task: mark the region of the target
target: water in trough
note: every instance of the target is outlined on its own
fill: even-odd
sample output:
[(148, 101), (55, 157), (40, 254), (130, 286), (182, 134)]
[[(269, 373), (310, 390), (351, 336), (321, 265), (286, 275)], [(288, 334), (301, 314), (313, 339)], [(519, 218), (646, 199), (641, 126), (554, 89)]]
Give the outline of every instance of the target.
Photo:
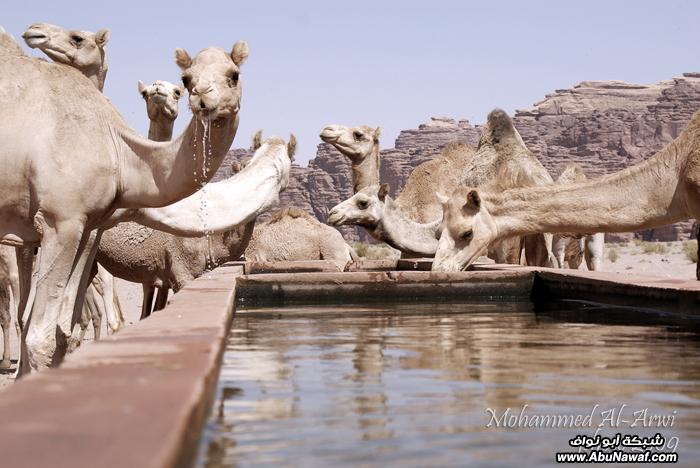
[(198, 465), (210, 467), (263, 465), (283, 466), (553, 466), (556, 452), (588, 452), (592, 449), (571, 447), (577, 435), (612, 437), (616, 434), (651, 437), (659, 433), (665, 442), (650, 452), (678, 452), (678, 466), (700, 466), (700, 328), (697, 323), (627, 310), (577, 304), (534, 311), (530, 303), (495, 303), (487, 304), (413, 304), (263, 308), (237, 311), (224, 357), (217, 397), (199, 449)]

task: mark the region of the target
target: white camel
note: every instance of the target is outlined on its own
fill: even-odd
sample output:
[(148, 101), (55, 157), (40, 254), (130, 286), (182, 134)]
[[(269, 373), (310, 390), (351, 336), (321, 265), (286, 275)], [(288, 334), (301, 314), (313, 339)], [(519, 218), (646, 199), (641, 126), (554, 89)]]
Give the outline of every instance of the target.
[(72, 327), (81, 312), (74, 305), (82, 304), (95, 249), (98, 229), (113, 209), (166, 205), (190, 195), (212, 176), (231, 144), (237, 128), (240, 103), (239, 66), (248, 55), (247, 45), (239, 41), (230, 54), (216, 48), (205, 49), (193, 59), (183, 50), (176, 50), (176, 61), (183, 71), (183, 82), (189, 91), (189, 104), (195, 115), (181, 136), (169, 143), (149, 142), (129, 129), (119, 114), (86, 77), (73, 68), (26, 57), (2, 56), (4, 66), (0, 68), (0, 165), (6, 169), (5, 183), (0, 190), (0, 241), (18, 247), (20, 277), (29, 278), (31, 268), (25, 264), (22, 252), (40, 245), (35, 291), (23, 336), (27, 357), (21, 362), (35, 369), (59, 364), (74, 339), (71, 335)]
[[(236, 259), (242, 254), (250, 239), (256, 217), (279, 203), (279, 192), (287, 187), (296, 140), (292, 134), (288, 145), (280, 138), (273, 137), (262, 142), (259, 131), (254, 141), (255, 154), (245, 169), (224, 181), (209, 184), (201, 191), (171, 206), (146, 211), (137, 216), (138, 222), (167, 230), (169, 233), (132, 223), (123, 223), (105, 232), (99, 247), (97, 257), (98, 261), (117, 277), (142, 284), (144, 288), (142, 319), (150, 314), (154, 288), (160, 289), (154, 310), (164, 308), (168, 290), (178, 291), (186, 282), (199, 276), (206, 270), (227, 261)], [(194, 238), (177, 237), (173, 234), (190, 237)]]
[(65, 64), (77, 69), (93, 83), (98, 90), (103, 90), (108, 68), (107, 64), (105, 47), (109, 39), (109, 31), (105, 29), (100, 30), (96, 33), (77, 30), (68, 30), (59, 26), (45, 23), (37, 23), (29, 27), (22, 36), (29, 47), (41, 50), (55, 62)]
[(695, 113), (687, 126), (675, 140), (653, 156), (641, 163), (616, 173), (595, 180), (571, 184), (508, 190), (500, 193), (466, 187), (457, 188), (449, 199), (444, 199), (443, 225), (438, 247), (432, 269), (438, 271), (454, 271), (463, 269), (472, 263), (490, 244), (508, 236), (545, 232), (564, 233), (626, 232), (656, 227), (693, 218), (700, 219), (700, 111)]

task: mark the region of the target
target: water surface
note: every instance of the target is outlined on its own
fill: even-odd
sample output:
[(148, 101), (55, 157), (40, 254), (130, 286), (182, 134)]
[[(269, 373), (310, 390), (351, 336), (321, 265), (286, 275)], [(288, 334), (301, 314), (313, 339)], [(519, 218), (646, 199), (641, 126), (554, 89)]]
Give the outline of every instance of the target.
[[(202, 442), (198, 465), (211, 467), (263, 465), (278, 466), (553, 466), (555, 451), (574, 451), (567, 442), (576, 435), (615, 434), (661, 435), (679, 452), (679, 466), (700, 466), (700, 343), (697, 325), (632, 311), (590, 307), (533, 312), (530, 303), (501, 303), (493, 304), (413, 304), (331, 307), (291, 307), (237, 311), (221, 371), (218, 397)], [(589, 423), (579, 427), (496, 427), (492, 414), (499, 418), (507, 411), (517, 416), (554, 415), (591, 415)], [(666, 422), (639, 427), (645, 409), (647, 422), (653, 416), (663, 416)], [(636, 418), (638, 427), (629, 427)]]

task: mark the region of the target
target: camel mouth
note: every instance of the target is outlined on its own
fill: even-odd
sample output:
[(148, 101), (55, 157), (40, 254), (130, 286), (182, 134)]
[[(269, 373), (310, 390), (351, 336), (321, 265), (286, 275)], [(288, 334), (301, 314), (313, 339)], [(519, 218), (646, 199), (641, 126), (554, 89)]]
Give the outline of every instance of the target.
[(236, 117), (239, 111), (239, 106), (232, 107), (223, 107), (211, 109), (205, 108), (191, 108), (193, 114), (202, 120), (208, 120), (212, 122), (220, 124), (226, 121)]
[(345, 220), (345, 216), (342, 215), (336, 212), (331, 211), (333, 212), (329, 213), (328, 220), (328, 224), (332, 226), (342, 226)]
[(40, 32), (36, 32), (26, 31), (22, 36), (26, 43), (29, 47), (34, 48), (44, 44), (49, 40), (48, 36)]
[(321, 132), (319, 136), (325, 143), (333, 143), (337, 141), (339, 137), (338, 135), (330, 135), (323, 132)]

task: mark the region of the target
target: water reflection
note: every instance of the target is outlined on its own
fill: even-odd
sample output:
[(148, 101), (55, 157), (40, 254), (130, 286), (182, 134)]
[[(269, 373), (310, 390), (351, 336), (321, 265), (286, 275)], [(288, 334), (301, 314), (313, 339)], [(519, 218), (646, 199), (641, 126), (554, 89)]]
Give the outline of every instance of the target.
[(509, 408), (518, 413), (526, 406), (526, 414), (589, 414), (597, 404), (595, 425), (602, 423), (602, 410), (622, 408), (623, 419), (633, 419), (633, 412), (647, 408), (649, 414), (676, 414), (672, 428), (605, 427), (604, 434), (621, 432), (679, 438), (680, 465), (697, 466), (700, 460), (700, 345), (696, 323), (679, 324), (669, 318), (609, 309), (583, 312), (559, 309), (534, 314), (529, 304), (510, 304), (409, 304), (335, 308), (331, 315), (327, 307), (309, 308), (261, 309), (245, 311), (236, 315), (221, 373), (219, 399), (204, 438), (200, 465), (212, 467), (259, 464), (284, 466), (344, 464), (421, 466), (432, 465), (523, 466), (552, 465), (555, 451), (567, 451), (567, 441), (578, 433), (593, 434), (596, 427), (577, 429), (487, 428), (489, 407), (499, 415)]

